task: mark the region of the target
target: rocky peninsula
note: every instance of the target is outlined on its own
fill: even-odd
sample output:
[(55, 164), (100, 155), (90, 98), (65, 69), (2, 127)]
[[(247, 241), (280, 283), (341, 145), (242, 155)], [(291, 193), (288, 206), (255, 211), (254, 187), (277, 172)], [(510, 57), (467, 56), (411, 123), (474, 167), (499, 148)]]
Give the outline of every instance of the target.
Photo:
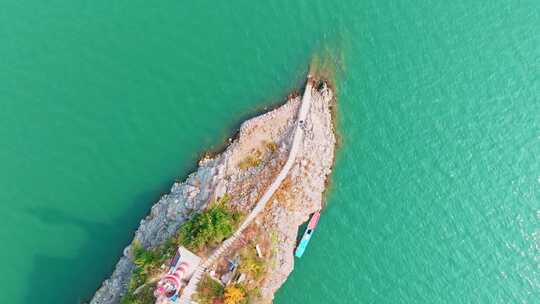
[(105, 281), (90, 302), (91, 304), (140, 303), (154, 303), (153, 292), (159, 279), (167, 269), (177, 247), (184, 246), (200, 257), (202, 262), (182, 291), (177, 302), (206, 304), (225, 303), (271, 303), (274, 294), (293, 270), (294, 261), (293, 254), (300, 225), (308, 220), (309, 216), (322, 208), (323, 197), (334, 160), (336, 141), (333, 112), (335, 104), (334, 90), (329, 82), (316, 76), (308, 76), (303, 94), (290, 94), (284, 104), (275, 109), (246, 121), (241, 126), (237, 137), (218, 155), (204, 157), (199, 163), (199, 168), (184, 181), (174, 183), (169, 193), (165, 195), (152, 207), (149, 215), (142, 220), (132, 243), (126, 247), (110, 278)]

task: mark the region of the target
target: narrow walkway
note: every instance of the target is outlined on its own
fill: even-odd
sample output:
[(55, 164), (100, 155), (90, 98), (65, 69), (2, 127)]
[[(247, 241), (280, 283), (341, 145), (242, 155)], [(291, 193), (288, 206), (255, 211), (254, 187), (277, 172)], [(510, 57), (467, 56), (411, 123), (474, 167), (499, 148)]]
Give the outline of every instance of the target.
[(311, 92), (312, 86), (311, 80), (308, 76), (308, 80), (301, 103), (290, 151), (286, 162), (276, 178), (259, 200), (253, 209), (233, 235), (226, 240), (213, 252), (211, 256), (196, 269), (187, 286), (185, 287), (179, 300), (179, 304), (190, 304), (192, 295), (195, 293), (197, 286), (207, 268), (211, 266), (238, 238), (241, 234), (264, 209), (266, 205), (272, 196), (279, 187), (288, 174), (296, 159), (300, 145), (303, 142), (304, 134), (303, 128), (312, 100)]

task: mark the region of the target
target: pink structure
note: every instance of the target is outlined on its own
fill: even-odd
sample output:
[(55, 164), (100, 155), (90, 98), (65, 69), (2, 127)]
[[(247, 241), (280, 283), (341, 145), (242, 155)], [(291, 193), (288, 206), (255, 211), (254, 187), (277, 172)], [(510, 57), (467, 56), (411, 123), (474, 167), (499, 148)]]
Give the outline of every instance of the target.
[(185, 262), (180, 262), (177, 266), (172, 268), (166, 275), (161, 278), (157, 285), (154, 295), (158, 298), (164, 296), (170, 299), (174, 299), (178, 294), (181, 287), (182, 281), (185, 277), (189, 268), (189, 264)]
[(200, 263), (200, 258), (195, 255), (183, 247), (179, 247), (175, 256), (172, 260), (170, 269), (163, 275), (157, 284), (154, 294), (156, 298), (156, 303), (165, 303), (176, 302), (180, 291), (190, 278), (192, 275), (195, 269)]

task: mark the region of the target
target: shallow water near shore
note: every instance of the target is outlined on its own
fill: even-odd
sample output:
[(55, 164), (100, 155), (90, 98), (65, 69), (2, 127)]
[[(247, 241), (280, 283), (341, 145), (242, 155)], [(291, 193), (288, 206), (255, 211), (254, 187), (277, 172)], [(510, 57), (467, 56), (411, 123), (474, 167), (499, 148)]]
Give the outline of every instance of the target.
[(447, 4), (433, 1), (273, 1), (268, 3), (199, 1), (195, 4), (166, 1), (151, 4), (138, 0), (126, 2), (24, 1), (6, 0), (0, 13), (0, 186), (1, 241), (0, 260), (0, 303), (79, 303), (89, 299), (114, 266), (141, 219), (174, 179), (182, 179), (194, 169), (199, 154), (226, 140), (242, 120), (281, 100), (292, 90), (301, 86), (313, 55), (329, 48), (340, 61), (338, 121), (342, 138), (325, 211), (304, 258), (296, 261), (295, 270), (276, 297), (275, 303), (535, 303), (540, 301), (540, 135), (540, 38), (538, 1), (453, 1)]

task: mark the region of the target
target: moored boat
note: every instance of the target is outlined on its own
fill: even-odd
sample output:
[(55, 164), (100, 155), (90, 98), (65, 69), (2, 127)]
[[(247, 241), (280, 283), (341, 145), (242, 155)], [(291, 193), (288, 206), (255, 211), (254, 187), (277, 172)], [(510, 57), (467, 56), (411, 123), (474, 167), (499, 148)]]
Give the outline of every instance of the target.
[(317, 211), (312, 216), (304, 233), (300, 242), (297, 247), (295, 252), (295, 256), (299, 258), (303, 255), (308, 245), (314, 231), (317, 225), (318, 221), (320, 217), (320, 213), (321, 212)]

